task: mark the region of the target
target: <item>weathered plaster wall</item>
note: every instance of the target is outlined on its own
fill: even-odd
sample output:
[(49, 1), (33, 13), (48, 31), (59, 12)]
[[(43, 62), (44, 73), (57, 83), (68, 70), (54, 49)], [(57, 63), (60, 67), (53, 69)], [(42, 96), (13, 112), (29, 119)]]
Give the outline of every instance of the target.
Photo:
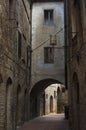
[[(53, 84), (49, 86), (45, 89), (45, 114), (49, 114), (50, 112), (50, 98), (52, 95), (53, 99), (53, 113), (60, 113), (64, 112), (64, 106), (68, 104), (68, 93), (66, 89), (63, 93), (62, 90), (63, 89), (65, 89), (65, 86), (60, 84)], [(58, 86), (60, 90), (58, 94)]]
[[(58, 88), (57, 84), (55, 84), (48, 86), (45, 90), (45, 114), (49, 114), (50, 112), (50, 98), (52, 95), (53, 99), (53, 112), (56, 113), (57, 113), (57, 88)], [(56, 93), (56, 97), (54, 97), (54, 90)]]
[[(54, 64), (48, 64), (44, 63), (44, 47), (50, 47), (50, 40), (49, 40), (44, 44), (41, 47), (41, 44), (48, 39), (49, 39), (51, 33), (52, 34), (57, 34), (55, 33), (59, 32), (56, 36), (57, 41), (57, 45), (54, 46), (56, 47), (60, 47), (64, 46), (64, 29), (63, 31), (64, 23), (64, 3), (60, 2), (49, 2), (51, 3), (45, 2), (47, 3), (34, 3), (32, 9), (32, 86), (39, 81), (43, 79), (49, 78), (56, 79), (61, 82), (63, 83), (65, 82), (64, 79), (64, 47), (60, 49), (55, 48), (54, 51)], [(51, 25), (45, 25), (44, 20), (44, 9), (53, 9), (54, 11), (54, 23)], [(36, 47), (40, 46), (39, 48)], [(38, 49), (35, 49), (36, 48)]]

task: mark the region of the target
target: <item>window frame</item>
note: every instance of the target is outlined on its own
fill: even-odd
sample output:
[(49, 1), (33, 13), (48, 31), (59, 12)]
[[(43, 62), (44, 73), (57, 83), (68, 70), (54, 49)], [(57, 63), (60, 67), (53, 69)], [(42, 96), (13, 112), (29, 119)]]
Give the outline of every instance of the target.
[(52, 47), (44, 47), (44, 64), (54, 64), (54, 48)]
[(44, 24), (47, 25), (53, 25), (54, 23), (54, 9), (44, 9)]

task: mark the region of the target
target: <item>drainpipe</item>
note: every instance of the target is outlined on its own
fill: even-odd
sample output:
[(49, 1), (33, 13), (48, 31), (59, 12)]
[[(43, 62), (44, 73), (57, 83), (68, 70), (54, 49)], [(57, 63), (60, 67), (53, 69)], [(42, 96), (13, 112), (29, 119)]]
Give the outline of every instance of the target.
[(30, 120), (30, 96), (31, 82), (31, 77), (32, 63), (32, 0), (30, 0), (30, 73), (29, 71), (30, 74), (29, 79), (30, 77), (29, 82), (29, 87), (28, 94), (29, 98), (28, 111), (28, 120)]
[(67, 81), (68, 83), (67, 75), (68, 77), (67, 72), (67, 0), (64, 0), (64, 30), (65, 44), (64, 52), (65, 56), (65, 83), (66, 89), (68, 89), (68, 85)]

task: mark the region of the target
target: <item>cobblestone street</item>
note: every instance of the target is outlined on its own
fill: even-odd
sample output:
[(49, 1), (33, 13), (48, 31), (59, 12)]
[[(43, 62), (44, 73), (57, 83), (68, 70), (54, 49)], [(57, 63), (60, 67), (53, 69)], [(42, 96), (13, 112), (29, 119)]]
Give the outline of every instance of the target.
[(19, 130), (69, 130), (68, 127), (68, 122), (66, 119), (65, 121), (64, 114), (49, 114), (49, 115), (36, 118), (24, 124)]

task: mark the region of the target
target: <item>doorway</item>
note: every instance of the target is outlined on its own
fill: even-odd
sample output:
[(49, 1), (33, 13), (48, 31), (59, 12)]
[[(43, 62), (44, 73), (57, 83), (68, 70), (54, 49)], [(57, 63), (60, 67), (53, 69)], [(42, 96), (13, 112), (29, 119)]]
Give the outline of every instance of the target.
[(50, 113), (53, 113), (53, 96), (50, 96)]
[(12, 130), (12, 81), (10, 77), (9, 77), (6, 84), (6, 90), (7, 88), (6, 93), (6, 130)]

